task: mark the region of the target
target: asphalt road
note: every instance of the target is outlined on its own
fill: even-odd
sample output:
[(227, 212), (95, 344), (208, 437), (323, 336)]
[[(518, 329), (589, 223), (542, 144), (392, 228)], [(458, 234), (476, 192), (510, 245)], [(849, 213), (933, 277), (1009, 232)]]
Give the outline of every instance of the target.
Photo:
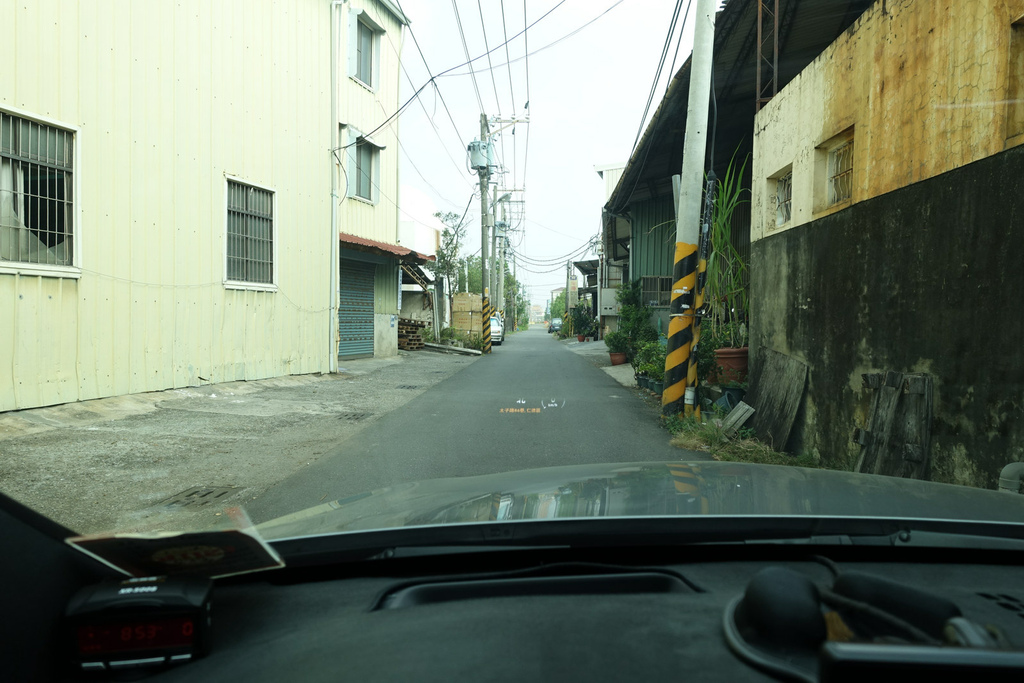
[(322, 503), (395, 484), (434, 478), (479, 475), (550, 466), (613, 462), (678, 460), (683, 452), (669, 445), (669, 434), (657, 425), (656, 413), (638, 397), (635, 389), (625, 387), (538, 327), (512, 335), (491, 356), (482, 358), (373, 423), (246, 505), (250, 517), (257, 523)]

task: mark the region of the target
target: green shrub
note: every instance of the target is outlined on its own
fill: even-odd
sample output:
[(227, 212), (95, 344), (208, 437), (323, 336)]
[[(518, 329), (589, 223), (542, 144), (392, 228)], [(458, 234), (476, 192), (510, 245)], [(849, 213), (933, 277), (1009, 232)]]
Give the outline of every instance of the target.
[(657, 331), (650, 321), (651, 309), (643, 303), (641, 280), (637, 279), (619, 288), (616, 296), (620, 306), (617, 329), (625, 335), (627, 339), (626, 349), (627, 359), (633, 366), (635, 370), (639, 371), (639, 364), (636, 360), (637, 353), (644, 344), (658, 339)]
[(628, 348), (629, 339), (622, 331), (613, 331), (605, 335), (604, 340), (609, 351), (609, 353), (625, 353)]
[(647, 376), (656, 381), (663, 381), (667, 350), (665, 343), (659, 339), (645, 343), (636, 353), (635, 360), (637, 371)]

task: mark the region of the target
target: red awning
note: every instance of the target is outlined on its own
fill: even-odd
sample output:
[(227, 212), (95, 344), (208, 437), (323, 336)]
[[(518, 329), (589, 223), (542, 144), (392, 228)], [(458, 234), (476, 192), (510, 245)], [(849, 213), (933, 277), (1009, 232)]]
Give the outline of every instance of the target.
[(423, 263), (436, 260), (434, 255), (425, 255), (402, 246), (377, 241), (344, 233), (339, 233), (340, 241), (352, 249), (374, 254), (397, 257), (403, 262), (410, 263)]

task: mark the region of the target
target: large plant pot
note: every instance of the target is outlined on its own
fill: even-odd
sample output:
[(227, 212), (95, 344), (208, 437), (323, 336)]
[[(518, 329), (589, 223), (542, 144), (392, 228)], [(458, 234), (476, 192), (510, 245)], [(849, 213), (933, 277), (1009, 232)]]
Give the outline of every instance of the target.
[(649, 385), (649, 379), (646, 375), (641, 375), (637, 377), (637, 382), (640, 388), (647, 389)]
[(626, 362), (626, 355), (623, 351), (619, 353), (609, 353), (611, 365), (615, 366), (625, 364)]
[(583, 335), (577, 335), (577, 338), (578, 342), (584, 342), (585, 340), (585, 336)]
[(746, 380), (748, 369), (748, 347), (734, 348), (723, 347), (715, 350), (716, 365), (718, 370), (717, 379), (719, 383), (742, 382)]
[(653, 380), (649, 380), (649, 389), (657, 395), (661, 395), (663, 390), (663, 381)]

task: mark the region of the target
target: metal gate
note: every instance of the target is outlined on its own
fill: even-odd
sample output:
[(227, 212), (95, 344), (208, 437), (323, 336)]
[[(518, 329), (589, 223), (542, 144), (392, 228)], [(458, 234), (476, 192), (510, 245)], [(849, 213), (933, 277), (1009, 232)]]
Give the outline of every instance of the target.
[(344, 259), (341, 262), (340, 285), (339, 333), (339, 357), (350, 358), (372, 356), (374, 351), (374, 283), (375, 265)]

